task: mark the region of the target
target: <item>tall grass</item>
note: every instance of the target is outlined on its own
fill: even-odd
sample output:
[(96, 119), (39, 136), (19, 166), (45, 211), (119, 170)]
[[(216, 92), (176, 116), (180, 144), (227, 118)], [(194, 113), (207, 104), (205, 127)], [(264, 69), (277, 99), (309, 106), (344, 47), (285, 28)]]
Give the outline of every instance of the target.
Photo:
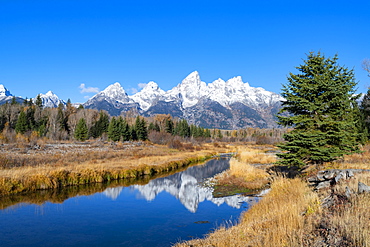
[(266, 186), (269, 182), (269, 174), (264, 170), (248, 164), (239, 161), (235, 158), (230, 158), (230, 168), (229, 170), (218, 175), (216, 178), (218, 182), (218, 185), (233, 185), (239, 187), (245, 188), (251, 190), (255, 190), (260, 189)]
[[(53, 154), (58, 157), (55, 162), (34, 164), (30, 166), (15, 167), (8, 169), (0, 169), (0, 196), (42, 189), (57, 188), (72, 185), (77, 185), (109, 181), (117, 179), (124, 179), (139, 178), (147, 175), (152, 176), (156, 174), (168, 172), (199, 162), (202, 162), (216, 153), (210, 149), (206, 149), (201, 151), (185, 151), (181, 152), (163, 147), (149, 146), (151, 147), (138, 147), (125, 150), (102, 151), (91, 154), (88, 150), (84, 152), (77, 153)], [(71, 160), (68, 154), (76, 159)], [(44, 160), (48, 160), (47, 153)], [(66, 157), (64, 161), (63, 157)]]
[(255, 190), (263, 188), (269, 183), (269, 179), (270, 175), (265, 171), (264, 167), (260, 167), (261, 164), (266, 165), (273, 163), (276, 159), (273, 155), (264, 153), (266, 147), (256, 146), (249, 146), (251, 147), (242, 146), (236, 148), (237, 155), (235, 158), (231, 158), (230, 163), (230, 169), (227, 171), (216, 176), (217, 182), (218, 180), (218, 185), (225, 186), (231, 185), (244, 188), (251, 190)]
[(264, 246), (268, 247), (283, 246), (301, 246), (303, 237), (307, 231), (312, 231), (314, 224), (310, 216), (315, 212), (320, 210), (318, 196), (307, 187), (306, 183), (298, 179), (290, 179), (278, 178), (273, 182), (270, 192), (256, 204), (243, 214), (238, 225), (233, 226), (229, 228), (222, 227), (213, 233), (209, 234), (206, 239), (197, 239), (176, 245), (177, 247), (188, 246), (213, 246), (217, 247), (240, 246)]
[[(332, 229), (336, 229), (338, 236), (345, 241), (347, 246), (370, 246), (370, 213), (369, 209), (370, 195), (369, 193), (363, 194), (357, 194), (358, 182), (362, 182), (366, 184), (370, 185), (370, 174), (367, 172), (360, 174), (358, 174), (353, 178), (345, 183), (341, 183), (336, 186), (330, 195), (337, 203), (327, 208), (324, 208), (321, 216), (321, 220)], [(351, 196), (348, 199), (345, 192), (346, 191), (346, 187), (352, 192)], [(326, 193), (322, 197), (328, 196)]]
[(271, 164), (275, 162), (276, 160), (276, 156), (272, 154), (266, 153), (264, 149), (259, 149), (248, 147), (239, 147), (238, 150), (238, 156), (237, 156), (239, 161), (242, 162), (249, 164)]

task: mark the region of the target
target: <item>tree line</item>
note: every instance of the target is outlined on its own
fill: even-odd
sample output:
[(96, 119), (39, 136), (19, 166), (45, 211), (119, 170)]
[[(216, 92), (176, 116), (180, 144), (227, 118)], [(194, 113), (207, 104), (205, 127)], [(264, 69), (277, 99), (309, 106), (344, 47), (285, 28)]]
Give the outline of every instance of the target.
[(14, 142), (17, 135), (44, 137), (53, 140), (73, 140), (84, 141), (88, 139), (95, 139), (100, 138), (113, 141), (135, 141), (139, 140), (144, 141), (149, 139), (149, 132), (169, 133), (172, 136), (177, 136), (185, 138), (212, 138), (211, 131), (202, 127), (190, 124), (184, 119), (174, 119), (169, 115), (160, 115), (153, 118), (147, 118), (132, 115), (112, 117), (106, 112), (92, 109), (85, 109), (81, 106), (77, 108), (73, 106), (69, 99), (66, 105), (62, 104), (55, 108), (43, 107), (41, 98), (38, 95), (35, 101), (25, 99), (23, 103), (18, 103), (14, 100), (0, 106), (0, 125), (1, 139), (6, 142)]

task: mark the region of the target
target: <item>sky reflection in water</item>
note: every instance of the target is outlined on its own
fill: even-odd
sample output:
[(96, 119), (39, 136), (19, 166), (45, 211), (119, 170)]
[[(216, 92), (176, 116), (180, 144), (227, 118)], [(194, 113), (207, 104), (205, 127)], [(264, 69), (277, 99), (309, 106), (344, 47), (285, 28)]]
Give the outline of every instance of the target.
[(125, 187), (107, 188), (104, 192), (86, 196), (77, 196), (66, 200), (61, 204), (47, 202), (41, 205), (19, 204), (0, 211), (0, 242), (2, 246), (159, 246), (168, 246), (179, 241), (202, 236), (220, 225), (234, 223), (238, 220), (240, 213), (249, 207), (248, 203), (257, 199), (240, 196), (235, 196), (220, 198), (213, 198), (211, 189), (199, 186), (200, 182), (228, 168), (229, 164), (227, 158), (218, 160), (212, 160), (201, 166), (194, 166), (182, 172), (163, 178), (154, 179), (145, 185), (136, 185)]

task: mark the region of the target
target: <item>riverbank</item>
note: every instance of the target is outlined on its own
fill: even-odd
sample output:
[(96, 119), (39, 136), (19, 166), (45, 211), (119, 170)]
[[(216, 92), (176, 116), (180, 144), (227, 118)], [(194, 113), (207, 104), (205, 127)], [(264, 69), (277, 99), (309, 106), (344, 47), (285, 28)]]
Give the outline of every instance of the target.
[[(342, 179), (327, 187), (317, 190), (313, 187), (309, 187), (308, 178), (318, 173), (317, 167), (308, 167), (298, 178), (290, 179), (276, 173), (270, 178), (271, 184), (271, 191), (241, 216), (238, 224), (228, 228), (222, 226), (214, 232), (209, 234), (203, 239), (197, 239), (177, 244), (176, 247), (195, 246), (213, 246), (217, 247), (238, 246), (312, 246), (320, 247), (327, 246), (370, 246), (370, 214), (368, 207), (370, 200), (370, 193), (361, 193), (359, 186), (362, 183), (370, 185), (370, 173), (366, 172), (357, 174), (346, 179)], [(370, 146), (365, 146), (362, 153), (346, 156), (343, 160), (327, 164), (319, 169), (370, 169)]]
[(64, 143), (46, 144), (42, 147), (25, 147), (21, 148), (3, 145), (0, 154), (0, 196), (8, 195), (27, 192), (44, 189), (57, 188), (68, 186), (103, 182), (121, 179), (137, 179), (145, 176), (150, 177), (155, 175), (172, 171), (197, 163), (202, 162), (214, 156), (215, 154), (229, 152), (230, 148), (219, 145), (204, 145), (192, 150), (182, 150), (170, 149), (164, 146), (150, 144), (145, 142), (139, 143), (121, 143), (112, 145), (109, 143)]

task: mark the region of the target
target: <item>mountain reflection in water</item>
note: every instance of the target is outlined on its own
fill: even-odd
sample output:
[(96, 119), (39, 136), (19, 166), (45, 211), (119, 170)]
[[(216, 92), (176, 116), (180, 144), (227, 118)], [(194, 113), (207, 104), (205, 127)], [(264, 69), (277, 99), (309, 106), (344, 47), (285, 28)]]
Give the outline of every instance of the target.
[[(206, 179), (212, 177), (221, 172), (229, 168), (229, 160), (225, 158), (222, 159), (208, 161), (205, 165), (191, 167), (185, 171), (172, 175), (163, 178), (159, 178), (152, 180), (146, 185), (134, 185), (130, 186), (131, 189), (139, 191), (142, 197), (149, 201), (154, 200), (158, 194), (165, 191), (175, 197), (191, 212), (195, 213), (197, 210), (200, 203), (207, 200), (219, 206), (225, 203), (230, 206), (236, 208), (240, 208), (243, 201), (245, 203), (254, 199), (245, 196), (237, 195), (219, 198), (214, 198), (212, 193), (213, 189), (208, 187), (203, 187), (202, 182)], [(103, 193), (108, 197), (114, 200), (119, 196), (122, 191), (123, 187), (118, 187), (114, 188), (107, 188)]]
[(231, 225), (238, 222), (239, 215), (249, 208), (251, 203), (260, 200), (255, 197), (246, 197), (237, 195), (221, 198), (213, 198), (211, 188), (202, 187), (203, 181), (229, 168), (229, 159), (215, 159), (201, 165), (191, 167), (184, 171), (165, 177), (149, 180), (145, 179), (134, 181), (112, 181), (108, 183), (100, 183), (83, 186), (72, 186), (55, 190), (45, 190), (25, 195), (14, 195), (0, 199), (0, 246), (113, 246), (168, 247), (180, 240), (189, 240), (195, 237), (201, 237), (218, 227)]

